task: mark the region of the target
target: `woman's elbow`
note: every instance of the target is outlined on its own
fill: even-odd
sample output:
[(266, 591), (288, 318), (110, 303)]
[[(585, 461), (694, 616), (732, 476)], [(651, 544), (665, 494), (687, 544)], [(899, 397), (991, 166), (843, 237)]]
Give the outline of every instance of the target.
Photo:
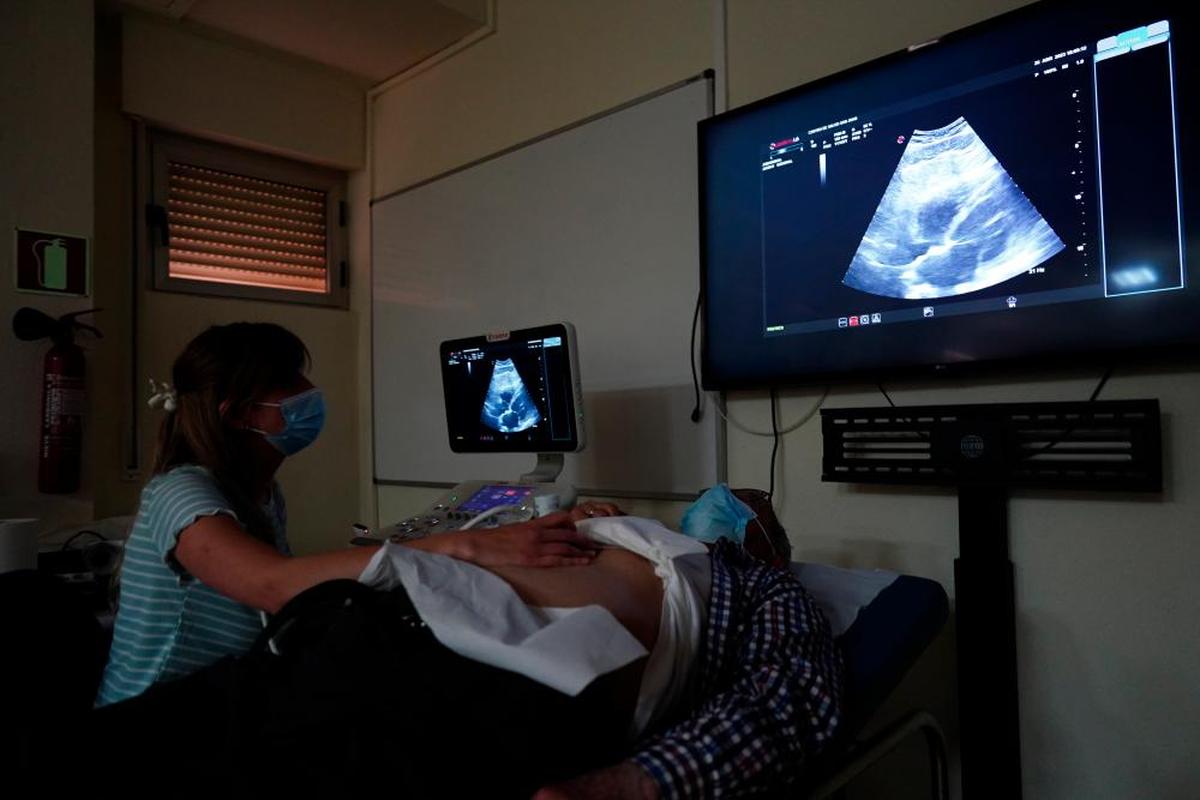
[(255, 589), (252, 598), (248, 598), (247, 605), (272, 615), (278, 613), (297, 592), (289, 587), (289, 583), (284, 576), (268, 573), (262, 577)]

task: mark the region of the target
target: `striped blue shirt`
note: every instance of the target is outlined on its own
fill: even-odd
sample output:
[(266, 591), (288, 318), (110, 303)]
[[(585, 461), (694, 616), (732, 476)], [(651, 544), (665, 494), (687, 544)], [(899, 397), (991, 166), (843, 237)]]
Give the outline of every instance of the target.
[[(230, 504), (206, 468), (185, 464), (151, 479), (142, 492), (140, 506), (126, 547), (120, 579), (120, 599), (111, 651), (95, 705), (103, 706), (140, 694), (156, 682), (182, 677), (227, 655), (245, 654), (262, 629), (259, 612), (222, 595), (189, 574), (173, 556), (179, 534), (201, 517), (222, 514), (238, 519)], [(281, 493), (275, 483), (266, 510), (275, 530), (277, 550), (290, 556), (286, 538), (286, 515)]]

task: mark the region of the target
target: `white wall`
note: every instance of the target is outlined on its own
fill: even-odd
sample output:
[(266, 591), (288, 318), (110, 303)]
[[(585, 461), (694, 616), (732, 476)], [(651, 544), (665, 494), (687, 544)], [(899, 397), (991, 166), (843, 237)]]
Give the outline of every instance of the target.
[(711, 65), (710, 26), (705, 4), (694, 0), (607, 0), (603, 3), (561, 2), (554, 0), (511, 0), (498, 3), (497, 32), (474, 46), (376, 97), (373, 108), (373, 194), (377, 197), (575, 121), (697, 73)]
[(352, 170), (361, 168), (364, 160), (364, 81), (321, 65), (262, 47), (233, 40), (199, 27), (127, 12), (123, 24), (123, 104), (125, 112), (186, 132), (312, 162)]
[[(1166, 413), (1167, 489), (1162, 497), (1140, 498), (1053, 493), (1016, 496), (1011, 503), (1012, 556), (1017, 570), (1018, 632), (1025, 798), (1059, 798), (1200, 797), (1200, 768), (1189, 752), (1200, 738), (1200, 695), (1195, 679), (1200, 641), (1189, 622), (1200, 612), (1200, 595), (1190, 574), (1200, 558), (1194, 520), (1200, 515), (1200, 421), (1194, 414), (1200, 379), (1195, 373), (1118, 369), (1104, 397), (1159, 397)], [(496, 35), (375, 99), (371, 130), (375, 197), (588, 115), (713, 65), (713, 9), (709, 2), (581, 4), (530, 0), (505, 0)], [(815, 0), (801, 4), (771, 0), (730, 0), (727, 11), (729, 96), (732, 107), (1017, 6), (1006, 0), (920, 0), (900, 5), (868, 0)], [(895, 569), (936, 578), (953, 593), (952, 561), (958, 551), (956, 505), (952, 492), (859, 487), (820, 483), (820, 430), (815, 422), (788, 436), (780, 450), (780, 511), (800, 558)], [(1099, 374), (1065, 370), (1059, 373), (949, 385), (932, 383), (890, 386), (897, 403), (1084, 399)], [(954, 732), (956, 713), (952, 625), (891, 702), (891, 711), (916, 703), (930, 705)], [(851, 797), (922, 797), (924, 770), (914, 769), (921, 750), (907, 750), (857, 785)], [(729, 432), (729, 473), (732, 484), (766, 486), (771, 440)], [(406, 516), (437, 494), (431, 490), (379, 487), (379, 519), (385, 522)], [(730, 399), (732, 415), (757, 429), (770, 428), (765, 395), (748, 393)], [(882, 401), (874, 387), (836, 387), (828, 406), (875, 405)], [(785, 423), (807, 410), (820, 392), (784, 392), (781, 416)], [(677, 518), (679, 506), (632, 509)]]
[[(354, 170), (365, 162), (365, 90), (360, 81), (324, 67), (264, 48), (220, 37), (193, 26), (148, 18), (135, 12), (124, 13), (120, 61), (122, 110), (159, 126), (319, 164)], [(359, 434), (360, 409), (358, 352), (369, 344), (358, 341), (359, 311), (364, 298), (357, 284), (365, 284), (366, 252), (351, 239), (350, 259), (353, 295), (350, 309), (333, 309), (150, 290), (147, 265), (139, 300), (139, 355), (143, 374), (166, 381), (173, 361), (190, 339), (208, 326), (243, 320), (275, 322), (292, 330), (306, 343), (313, 357), (312, 380), (324, 390), (330, 411), (324, 433), (312, 447), (286, 461), (278, 474), (289, 505), (289, 536), (297, 554), (343, 547), (350, 534), (350, 524), (360, 519)], [(143, 480), (149, 465), (161, 413), (142, 408)], [(366, 202), (351, 202), (351, 229), (359, 227), (368, 210)], [(351, 181), (352, 187), (362, 183), (360, 174)]]
[[(373, 97), (371, 105), (372, 196), (379, 197), (702, 72), (712, 64), (711, 20), (706, 4), (692, 0), (660, 0), (651, 4), (632, 0), (610, 0), (602, 4), (530, 0), (506, 0), (498, 4), (497, 31), (461, 53)], [(405, 487), (379, 487), (378, 522), (389, 523), (423, 507), (441, 492), (434, 490)], [(675, 520), (680, 512), (670, 504), (644, 503), (630, 508)], [(373, 474), (369, 430), (362, 444), (362, 473)]]
[[(47, 528), (135, 510), (138, 486), (146, 479), (159, 417), (139, 402), (143, 474), (127, 481), (122, 474), (123, 422), (131, 407), (127, 394), (133, 312), (131, 260), (131, 127), (122, 112), (177, 130), (348, 170), (364, 164), (365, 88), (359, 80), (309, 62), (179, 24), (127, 11), (120, 22), (88, 0), (0, 2), (0, 99), (0, 232), (19, 225), (94, 236), (94, 298), (75, 300), (16, 294), (11, 288), (11, 244), (0, 248), (7, 268), (0, 284), (0, 314), (6, 331), (14, 308), (29, 304), (54, 314), (98, 304), (106, 307), (97, 322), (109, 336), (89, 347), (90, 391), (82, 491), (69, 498), (36, 495), (36, 442), (40, 404), (40, 364), (46, 345), (18, 343), (9, 335), (0, 336), (5, 380), (0, 381), (0, 516), (44, 516)], [(141, 377), (167, 378), (171, 362), (189, 338), (208, 325), (244, 319), (275, 321), (294, 330), (308, 343), (314, 358), (313, 379), (325, 387), (332, 411), (327, 431), (312, 449), (287, 462), (279, 475), (291, 499), (291, 534), (297, 553), (343, 546), (351, 522), (360, 518), (359, 437), (358, 298), (348, 311), (150, 291), (148, 269), (136, 277)], [(351, 248), (352, 274), (365, 276), (366, 252)], [(367, 204), (363, 202), (350, 212), (365, 219)]]
[(92, 75), (93, 3), (89, 0), (61, 0), (52, 4), (33, 0), (8, 0), (0, 4), (0, 265), (0, 371), (0, 516), (38, 516), (51, 525), (89, 519), (91, 515), (90, 447), (84, 446), (84, 485), (74, 496), (53, 498), (37, 495), (37, 449), (40, 426), (42, 359), (50, 344), (20, 342), (11, 335), (11, 317), (18, 307), (29, 305), (55, 316), (91, 306), (89, 298), (64, 298), (18, 293), (14, 290), (12, 230), (17, 226), (92, 237), (93, 230)]

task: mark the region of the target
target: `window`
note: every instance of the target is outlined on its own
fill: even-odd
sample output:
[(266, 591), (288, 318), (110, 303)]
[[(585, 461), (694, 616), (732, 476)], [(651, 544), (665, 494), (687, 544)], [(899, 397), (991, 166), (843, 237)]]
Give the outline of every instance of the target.
[(344, 173), (247, 150), (152, 131), (150, 138), (150, 195), (146, 210), (156, 289), (345, 307), (348, 299), (345, 249)]

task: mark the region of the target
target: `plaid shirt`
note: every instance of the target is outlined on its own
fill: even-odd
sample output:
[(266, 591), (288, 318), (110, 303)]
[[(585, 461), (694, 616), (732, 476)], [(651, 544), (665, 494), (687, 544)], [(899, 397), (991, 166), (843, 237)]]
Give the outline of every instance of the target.
[(695, 677), (696, 701), (684, 711), (690, 715), (643, 741), (632, 759), (656, 780), (663, 798), (733, 797), (774, 792), (796, 779), (806, 762), (833, 734), (838, 724), (843, 665), (828, 624), (811, 597), (791, 573), (757, 562), (735, 544), (722, 539), (712, 551), (712, 590), (705, 636)]

